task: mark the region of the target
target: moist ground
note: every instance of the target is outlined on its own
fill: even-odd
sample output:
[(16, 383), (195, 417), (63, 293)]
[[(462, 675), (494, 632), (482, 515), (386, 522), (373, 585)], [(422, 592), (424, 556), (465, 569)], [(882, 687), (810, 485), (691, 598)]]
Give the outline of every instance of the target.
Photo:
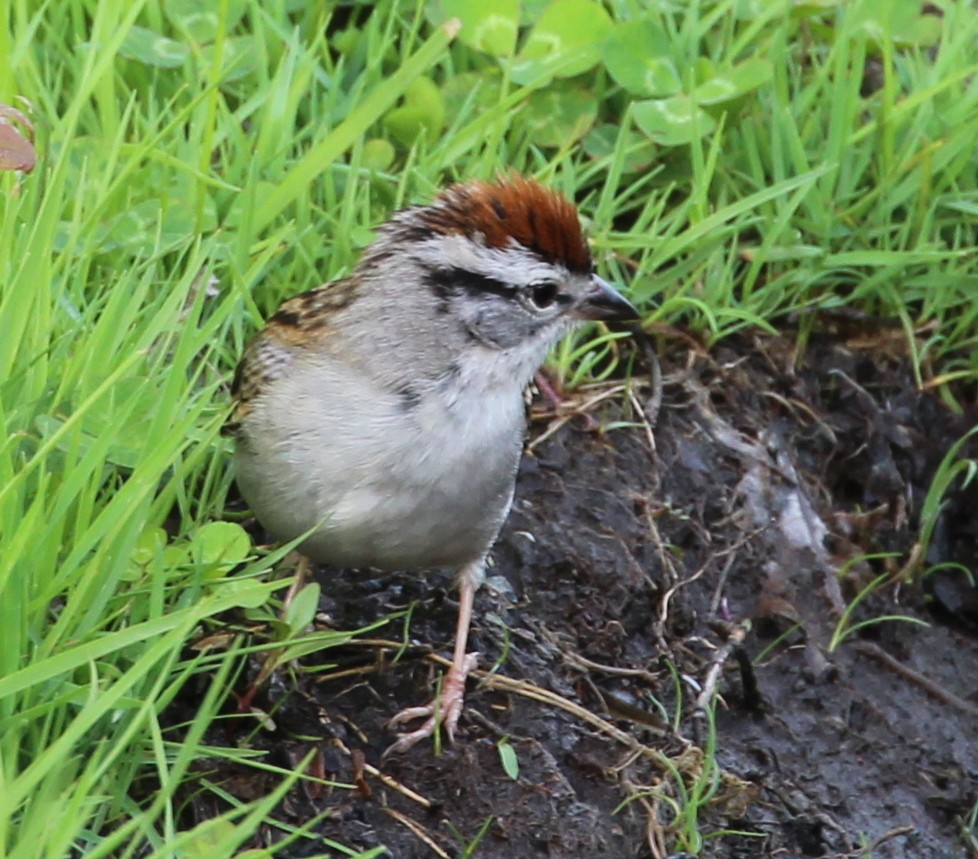
[[(356, 788), (294, 787), (275, 814), (291, 828), (314, 824), (281, 855), (338, 856), (383, 845), (392, 857), (662, 857), (685, 850), (715, 857), (873, 856), (930, 859), (975, 855), (973, 818), (978, 797), (978, 596), (967, 577), (978, 565), (978, 496), (974, 487), (951, 491), (925, 556), (917, 546), (926, 496), (945, 453), (975, 422), (919, 388), (904, 357), (885, 348), (900, 339), (883, 330), (856, 340), (839, 331), (813, 335), (802, 358), (789, 341), (743, 337), (711, 350), (664, 338), (659, 380), (638, 373), (627, 393), (610, 388), (583, 391), (557, 408), (538, 399), (512, 513), (493, 553), (490, 585), (478, 594), (471, 643), (490, 679), (471, 682), (456, 745), (438, 750), (423, 742), (403, 756), (380, 757), (393, 738), (384, 723), (400, 709), (427, 701), (442, 670), (432, 654), (449, 655), (457, 598), (448, 574), (400, 574), (376, 580), (321, 570), (321, 626), (355, 630), (397, 610), (411, 612), (345, 646), (311, 657), (336, 667), (277, 673), (260, 689), (254, 703), (273, 714), (275, 727), (252, 738), (269, 763), (291, 767), (313, 751), (309, 772)], [(207, 777), (241, 799), (252, 799), (274, 788), (278, 777), (221, 768)], [(188, 803), (189, 824), (220, 809), (208, 793)], [(279, 843), (285, 832), (266, 826), (253, 845)], [(215, 730), (214, 742), (240, 742)]]

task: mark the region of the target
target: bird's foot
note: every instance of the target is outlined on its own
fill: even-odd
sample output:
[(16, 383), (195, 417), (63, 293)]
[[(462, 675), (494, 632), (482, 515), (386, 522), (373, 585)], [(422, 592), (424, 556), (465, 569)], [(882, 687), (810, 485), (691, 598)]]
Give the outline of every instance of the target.
[(388, 723), (389, 727), (399, 726), (416, 719), (425, 718), (424, 723), (416, 730), (400, 734), (397, 741), (384, 752), (384, 758), (393, 753), (403, 753), (420, 741), (433, 735), (439, 726), (443, 727), (450, 742), (454, 742), (454, 735), (462, 710), (465, 686), (467, 675), (478, 663), (478, 653), (470, 653), (465, 655), (462, 665), (453, 665), (445, 675), (439, 692), (429, 705), (407, 708), (395, 715)]

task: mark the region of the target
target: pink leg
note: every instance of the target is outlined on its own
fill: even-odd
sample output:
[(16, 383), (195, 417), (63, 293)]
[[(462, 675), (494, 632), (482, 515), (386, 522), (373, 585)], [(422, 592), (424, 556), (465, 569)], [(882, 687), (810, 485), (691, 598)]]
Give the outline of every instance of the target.
[(557, 409), (565, 402), (565, 398), (558, 392), (555, 386), (546, 375), (543, 370), (538, 370), (534, 375), (534, 382), (539, 390), (542, 397), (549, 402), (552, 408)]
[(386, 750), (384, 754), (405, 752), (422, 739), (432, 736), (439, 725), (443, 726), (450, 741), (454, 743), (454, 733), (461, 714), (467, 675), (477, 664), (479, 654), (466, 652), (475, 592), (483, 576), (483, 563), (482, 559), (464, 568), (460, 577), (460, 605), (456, 630), (454, 653), (451, 667), (443, 679), (440, 692), (431, 703), (425, 706), (408, 708), (395, 715), (389, 722), (389, 726), (397, 726), (414, 719), (426, 717), (426, 721), (416, 730), (399, 735), (399, 739)]

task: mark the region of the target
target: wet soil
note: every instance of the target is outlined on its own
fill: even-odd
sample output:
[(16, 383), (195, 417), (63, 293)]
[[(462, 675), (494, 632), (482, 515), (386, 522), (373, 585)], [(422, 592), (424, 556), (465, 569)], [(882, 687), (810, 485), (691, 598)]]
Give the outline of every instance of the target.
[[(978, 797), (978, 596), (967, 577), (978, 568), (978, 488), (953, 483), (925, 554), (918, 545), (927, 494), (947, 450), (977, 421), (918, 388), (904, 357), (886, 348), (887, 336), (855, 339), (837, 330), (813, 335), (802, 358), (788, 340), (751, 337), (727, 341), (709, 352), (679, 338), (662, 338), (658, 380), (637, 376), (627, 392), (610, 387), (580, 392), (559, 407), (535, 401), (530, 450), (521, 466), (514, 508), (495, 549), (489, 585), (478, 594), (471, 647), (481, 653), (482, 681), (471, 680), (456, 745), (439, 749), (423, 742), (404, 755), (381, 757), (393, 737), (384, 722), (402, 708), (427, 701), (443, 669), (434, 655), (449, 655), (455, 620), (455, 592), (448, 574), (402, 574), (376, 579), (318, 571), (323, 588), (319, 626), (355, 630), (397, 610), (409, 612), (343, 646), (303, 660), (317, 669), (275, 673), (254, 701), (273, 714), (275, 726), (252, 740), (272, 764), (292, 767), (312, 753), (308, 772), (355, 788), (297, 785), (275, 812), (287, 826), (310, 828), (281, 854), (338, 856), (382, 846), (396, 859), (470, 856), (509, 859), (678, 856), (757, 857), (859, 856), (935, 858), (975, 856), (973, 818)], [(224, 773), (224, 789), (247, 800), (273, 789), (277, 777), (245, 771)], [(199, 798), (187, 807), (196, 818), (220, 810)], [(255, 844), (281, 842), (283, 831), (265, 826)]]

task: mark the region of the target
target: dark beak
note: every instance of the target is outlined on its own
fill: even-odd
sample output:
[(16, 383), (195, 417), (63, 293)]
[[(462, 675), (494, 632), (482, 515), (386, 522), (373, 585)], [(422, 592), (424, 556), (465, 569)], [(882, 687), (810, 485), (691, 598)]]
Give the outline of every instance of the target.
[(583, 320), (623, 321), (638, 320), (640, 315), (633, 305), (620, 294), (609, 284), (597, 275), (592, 275), (592, 288), (571, 314)]

